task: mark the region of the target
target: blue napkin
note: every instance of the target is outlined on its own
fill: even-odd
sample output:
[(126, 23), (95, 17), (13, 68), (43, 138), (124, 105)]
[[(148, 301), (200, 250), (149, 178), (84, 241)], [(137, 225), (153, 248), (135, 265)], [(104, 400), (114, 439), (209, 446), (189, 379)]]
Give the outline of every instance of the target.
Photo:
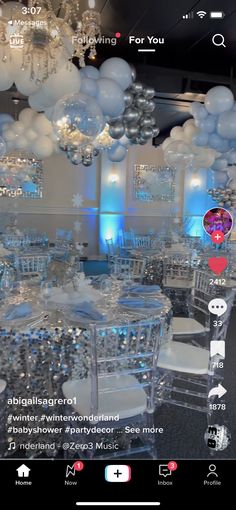
[(158, 309), (163, 307), (163, 303), (160, 302), (156, 300), (145, 300), (140, 297), (134, 298), (122, 297), (124, 298), (120, 298), (118, 302), (120, 305), (132, 308), (141, 308), (141, 309), (145, 308), (154, 309)]
[(13, 320), (15, 319), (27, 317), (31, 315), (32, 313), (32, 308), (30, 304), (26, 302), (27, 303), (21, 303), (17, 305), (13, 305), (9, 306), (9, 307), (5, 314), (5, 319), (8, 320)]
[(100, 321), (104, 320), (104, 315), (97, 310), (93, 305), (92, 303), (84, 301), (70, 308), (70, 310), (78, 319), (82, 319)]
[(151, 293), (152, 294), (160, 291), (160, 286), (158, 285), (135, 285), (137, 286), (132, 286), (128, 288), (126, 286), (125, 290), (131, 293), (138, 293), (147, 294)]

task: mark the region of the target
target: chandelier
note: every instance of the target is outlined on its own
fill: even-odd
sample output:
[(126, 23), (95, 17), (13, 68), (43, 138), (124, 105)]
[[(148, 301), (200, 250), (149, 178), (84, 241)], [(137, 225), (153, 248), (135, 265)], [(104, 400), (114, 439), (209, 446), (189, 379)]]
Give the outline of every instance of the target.
[(5, 63), (9, 60), (14, 64), (19, 65), (20, 60), (20, 70), (29, 72), (29, 78), (37, 84), (43, 83), (47, 78), (61, 67), (62, 63), (74, 57), (78, 57), (80, 67), (85, 67), (85, 56), (88, 51), (89, 58), (96, 58), (96, 42), (101, 35), (100, 26), (100, 15), (95, 9), (95, 0), (88, 0), (88, 9), (80, 15), (80, 9), (79, 0), (62, 0), (55, 13), (51, 0), (28, 0), (23, 4), (21, 0), (8, 7), (8, 2), (0, 1), (0, 48), (2, 52), (0, 57)]

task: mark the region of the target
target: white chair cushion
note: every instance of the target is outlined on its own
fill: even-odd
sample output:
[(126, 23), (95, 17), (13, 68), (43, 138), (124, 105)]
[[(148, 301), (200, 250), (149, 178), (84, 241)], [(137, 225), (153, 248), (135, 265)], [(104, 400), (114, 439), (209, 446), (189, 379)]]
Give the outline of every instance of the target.
[(3, 393), (6, 387), (6, 381), (2, 379), (0, 379), (0, 394)]
[(205, 333), (208, 329), (204, 327), (201, 323), (192, 318), (179, 317), (175, 317), (174, 316), (172, 325), (173, 327), (173, 335), (193, 335)]
[(159, 355), (157, 364), (159, 368), (180, 372), (201, 375), (207, 374), (208, 370), (209, 358), (209, 351), (205, 349), (200, 348), (187, 344), (180, 342), (175, 341), (171, 341), (168, 346), (161, 348)]
[(163, 287), (172, 288), (191, 289), (193, 286), (193, 280), (188, 280), (184, 278), (175, 278), (167, 277), (164, 283), (163, 282)]
[[(99, 377), (98, 381), (99, 403), (98, 415), (106, 415), (114, 417), (115, 415), (119, 415), (120, 419), (129, 418), (141, 414), (146, 411), (147, 401), (147, 396), (142, 386), (140, 385), (135, 377), (130, 375), (110, 375), (112, 376)], [(66, 398), (73, 399), (75, 396), (77, 400), (77, 404), (73, 404), (73, 408), (82, 416), (86, 416), (90, 415), (91, 389), (91, 378), (80, 380), (70, 380), (64, 383), (62, 386), (63, 393)], [(109, 392), (103, 392), (109, 389)]]

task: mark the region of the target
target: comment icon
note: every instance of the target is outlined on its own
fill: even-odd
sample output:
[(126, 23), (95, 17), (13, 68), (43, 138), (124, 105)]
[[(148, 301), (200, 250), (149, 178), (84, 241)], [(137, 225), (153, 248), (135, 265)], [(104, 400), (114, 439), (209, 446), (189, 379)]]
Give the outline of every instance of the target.
[(163, 464), (159, 465), (159, 475), (162, 476), (166, 477), (171, 475), (172, 473), (173, 472), (169, 469), (168, 464)]
[(226, 312), (227, 308), (227, 304), (224, 299), (219, 298), (215, 298), (210, 301), (208, 305), (208, 309), (210, 312), (211, 313), (218, 316), (219, 317), (223, 315)]

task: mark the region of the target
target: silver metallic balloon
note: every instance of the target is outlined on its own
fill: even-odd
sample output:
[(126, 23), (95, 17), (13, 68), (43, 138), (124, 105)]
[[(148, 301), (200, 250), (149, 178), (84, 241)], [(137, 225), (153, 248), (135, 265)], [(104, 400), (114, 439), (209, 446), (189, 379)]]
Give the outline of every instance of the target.
[(141, 138), (144, 139), (148, 140), (149, 139), (153, 137), (153, 131), (152, 127), (148, 126), (146, 127), (141, 129), (140, 134)]
[(124, 113), (123, 116), (124, 122), (129, 125), (129, 124), (133, 124), (137, 123), (140, 117), (140, 112), (135, 108), (127, 108)]
[(123, 120), (123, 115), (115, 118), (113, 118), (108, 120), (108, 124), (112, 126), (118, 123), (118, 122), (122, 122)]
[(146, 145), (148, 141), (148, 140), (141, 137), (138, 137), (138, 144), (142, 145)]
[(144, 111), (150, 113), (154, 111), (155, 110), (155, 106), (156, 106), (154, 101), (153, 100), (149, 100), (148, 99), (147, 104), (144, 109)]
[(131, 71), (132, 81), (135, 82), (136, 78), (137, 75), (136, 70), (133, 64), (130, 64)]
[(91, 157), (83, 157), (82, 160), (82, 164), (87, 167), (91, 166), (93, 163), (93, 158)]
[(150, 115), (143, 115), (140, 119), (139, 123), (140, 125), (140, 126), (144, 127), (149, 126), (153, 126), (155, 123), (155, 118)]
[(152, 99), (155, 95), (155, 89), (152, 87), (145, 87), (143, 91), (143, 94), (146, 99)]
[(110, 125), (109, 131), (109, 135), (114, 139), (120, 139), (124, 134), (125, 130), (124, 126), (121, 122), (117, 122), (117, 123), (111, 126)]
[(153, 132), (153, 138), (157, 137), (159, 135), (160, 131), (160, 130), (157, 126), (153, 126), (152, 128)]
[(135, 106), (139, 109), (144, 110), (147, 105), (147, 101), (143, 95), (142, 94), (135, 96), (135, 102), (134, 100)]
[(138, 136), (139, 132), (139, 130), (138, 126), (128, 126), (130, 127), (126, 127), (125, 132), (125, 133), (127, 137), (127, 138), (132, 139)]
[(78, 151), (74, 151), (72, 155), (71, 156), (70, 160), (73, 165), (79, 165), (82, 161), (81, 153)]
[(134, 97), (131, 91), (125, 91), (124, 94), (124, 100), (126, 108), (132, 105)]
[(141, 94), (143, 90), (143, 86), (142, 83), (138, 82), (134, 82), (131, 87), (132, 90), (134, 94)]
[(96, 157), (100, 154), (100, 152), (98, 148), (94, 148), (93, 151), (93, 156)]

